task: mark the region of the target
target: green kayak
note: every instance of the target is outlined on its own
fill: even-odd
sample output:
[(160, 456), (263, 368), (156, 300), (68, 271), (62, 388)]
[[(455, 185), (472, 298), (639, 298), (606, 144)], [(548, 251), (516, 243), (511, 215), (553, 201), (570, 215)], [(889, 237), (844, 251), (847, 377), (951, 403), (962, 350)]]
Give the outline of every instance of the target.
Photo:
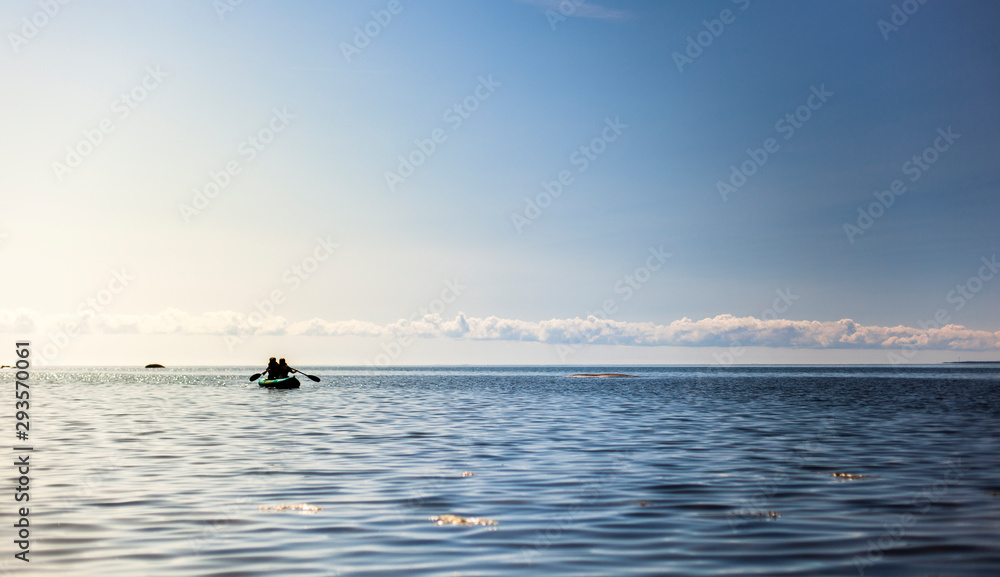
[(300, 383), (295, 376), (291, 376), (283, 379), (275, 379), (259, 380), (259, 386), (268, 388), (287, 389), (300, 388)]

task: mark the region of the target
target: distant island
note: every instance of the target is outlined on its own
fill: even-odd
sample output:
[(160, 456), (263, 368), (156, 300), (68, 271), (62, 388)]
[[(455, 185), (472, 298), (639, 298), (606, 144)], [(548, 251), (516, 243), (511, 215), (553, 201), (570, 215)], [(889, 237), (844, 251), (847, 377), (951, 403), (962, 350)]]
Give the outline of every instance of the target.
[(146, 364), (145, 368), (149, 369), (162, 368), (166, 368), (162, 365), (157, 363)]
[(594, 374), (588, 373), (581, 373), (579, 374), (572, 374), (567, 376), (567, 378), (635, 378), (638, 376), (634, 375), (616, 373), (598, 373)]
[(1000, 361), (947, 361), (943, 364), (1000, 364)]

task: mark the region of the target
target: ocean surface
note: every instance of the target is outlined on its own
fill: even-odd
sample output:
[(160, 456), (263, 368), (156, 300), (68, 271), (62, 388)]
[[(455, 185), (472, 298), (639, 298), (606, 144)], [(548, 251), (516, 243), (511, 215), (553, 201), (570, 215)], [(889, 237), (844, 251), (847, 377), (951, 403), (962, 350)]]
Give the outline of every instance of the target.
[[(254, 368), (37, 370), (31, 381), (30, 473), (30, 564), (13, 559), (14, 468), (6, 467), (0, 575), (163, 576), (543, 575), (1000, 576), (1000, 366), (942, 365), (918, 367), (580, 367), (304, 368), (323, 382), (304, 381), (301, 390), (263, 390), (246, 379)], [(631, 379), (566, 379), (570, 373), (608, 371), (639, 375)], [(13, 441), (13, 399), (2, 420), (9, 451)], [(432, 517), (460, 515), (473, 525), (438, 524)], [(13, 391), (13, 373), (3, 372), (5, 390)]]

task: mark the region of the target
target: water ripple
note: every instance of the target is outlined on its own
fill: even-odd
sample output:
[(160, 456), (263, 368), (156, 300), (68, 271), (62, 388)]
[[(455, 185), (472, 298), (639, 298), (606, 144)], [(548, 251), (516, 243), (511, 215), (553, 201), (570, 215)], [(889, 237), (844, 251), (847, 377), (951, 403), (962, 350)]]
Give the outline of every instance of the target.
[[(996, 576), (1000, 569), (1000, 375), (994, 367), (656, 367), (308, 369), (324, 381), (287, 392), (246, 385), (252, 369), (64, 370), (39, 373), (33, 397), (33, 553), (32, 574), (125, 576), (262, 575), (736, 575), (927, 575)], [(565, 379), (572, 372), (626, 372), (639, 378), (618, 380)], [(435, 524), (430, 518), (495, 519), (497, 526)], [(321, 510), (260, 510), (306, 503)]]

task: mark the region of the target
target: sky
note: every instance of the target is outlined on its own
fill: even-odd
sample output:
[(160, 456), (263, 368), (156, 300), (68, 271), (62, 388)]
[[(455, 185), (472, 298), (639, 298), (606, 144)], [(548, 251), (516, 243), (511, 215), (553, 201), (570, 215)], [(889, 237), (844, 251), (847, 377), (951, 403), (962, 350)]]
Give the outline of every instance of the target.
[(239, 365), (284, 355), (292, 365), (916, 363), (1000, 358), (1000, 196), (1000, 38), (995, 33), (1000, 4), (988, 1), (838, 1), (386, 0), (335, 2), (300, 0), (184, 0), (118, 1), (7, 0), (0, 8), (0, 107), (5, 135), (0, 140), (0, 261), (0, 333), (10, 342), (30, 340), (39, 363), (54, 365)]

